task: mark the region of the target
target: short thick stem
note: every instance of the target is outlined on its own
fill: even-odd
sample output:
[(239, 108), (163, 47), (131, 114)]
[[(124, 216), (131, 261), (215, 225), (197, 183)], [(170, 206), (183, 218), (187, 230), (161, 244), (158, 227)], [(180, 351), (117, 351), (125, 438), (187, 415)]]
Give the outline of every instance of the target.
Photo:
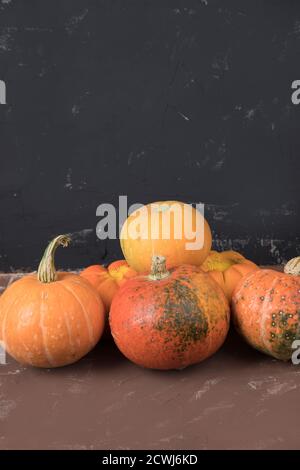
[(67, 235), (59, 235), (54, 239), (50, 242), (45, 251), (41, 261), (38, 268), (37, 277), (40, 282), (47, 283), (54, 282), (57, 278), (57, 274), (54, 261), (54, 258), (56, 250), (59, 246), (67, 247), (72, 239)]
[(296, 257), (288, 261), (284, 267), (284, 273), (289, 274), (296, 276), (300, 276), (300, 257)]
[(165, 257), (157, 255), (154, 255), (152, 258), (151, 273), (150, 271), (149, 278), (152, 280), (160, 280), (165, 278), (169, 276), (169, 272), (166, 267), (166, 261)]

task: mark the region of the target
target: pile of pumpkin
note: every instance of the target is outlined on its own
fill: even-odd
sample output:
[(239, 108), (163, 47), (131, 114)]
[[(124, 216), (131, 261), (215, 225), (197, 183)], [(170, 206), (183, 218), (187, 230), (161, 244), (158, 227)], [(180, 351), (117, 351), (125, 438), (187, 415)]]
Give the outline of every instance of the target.
[[(140, 366), (158, 369), (180, 369), (199, 362), (210, 356), (220, 348), (228, 333), (231, 316), (238, 331), (253, 347), (278, 359), (287, 360), (291, 358), (293, 341), (300, 338), (300, 258), (293, 259), (286, 265), (284, 273), (269, 269), (262, 269), (235, 251), (216, 252), (211, 250), (212, 238), (209, 225), (197, 209), (190, 208), (192, 219), (203, 222), (204, 229), (202, 249), (192, 250), (186, 249), (188, 241), (183, 234), (181, 239), (159, 237), (151, 238), (151, 228), (160, 228), (159, 209), (154, 216), (149, 204), (146, 208), (152, 216), (148, 218), (147, 236), (133, 237), (128, 236), (130, 225), (134, 223), (135, 213), (130, 215), (123, 226), (120, 237), (121, 245), (125, 260), (116, 261), (107, 267), (97, 265), (88, 267), (79, 274), (55, 271), (54, 257), (57, 246), (68, 246), (70, 238), (64, 235), (56, 237), (47, 247), (36, 274), (27, 275), (9, 286), (0, 299), (0, 337), (8, 353), (21, 363), (41, 367), (57, 367), (73, 363), (83, 357), (97, 344), (108, 324), (116, 345), (127, 358)], [(173, 202), (154, 203), (164, 211), (171, 207)], [(179, 210), (183, 208), (184, 203), (176, 203)]]

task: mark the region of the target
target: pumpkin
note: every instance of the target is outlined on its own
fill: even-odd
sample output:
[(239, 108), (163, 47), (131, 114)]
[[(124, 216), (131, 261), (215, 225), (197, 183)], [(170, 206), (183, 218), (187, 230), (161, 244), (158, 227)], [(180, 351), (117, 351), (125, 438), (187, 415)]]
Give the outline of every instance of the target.
[(140, 273), (145, 272), (149, 272), (151, 268), (151, 258), (155, 253), (159, 253), (167, 259), (167, 269), (185, 264), (201, 265), (209, 253), (212, 241), (211, 231), (207, 222), (199, 211), (187, 204), (175, 201), (163, 201), (149, 204), (140, 208), (135, 211), (128, 217), (123, 226), (120, 235), (120, 241), (122, 250), (125, 258), (129, 265), (136, 271)]
[(237, 329), (247, 342), (255, 348), (278, 359), (289, 360), (293, 352), (292, 345), (294, 340), (300, 339), (300, 256), (297, 261), (293, 260), (286, 265), (284, 273), (269, 269), (261, 269), (253, 272), (244, 277), (236, 287), (232, 299), (232, 305), (233, 319)]
[(76, 274), (64, 272), (56, 272), (54, 264), (54, 253), (59, 245), (67, 246), (71, 240), (68, 236), (62, 235), (55, 238), (48, 246), (41, 261), (37, 274), (28, 275), (10, 285), (0, 298), (0, 327), (1, 335), (6, 351), (20, 363), (40, 367), (56, 367), (70, 364), (78, 360), (90, 351), (100, 339), (103, 331), (105, 322), (104, 305), (95, 288), (85, 279)]
[(233, 290), (241, 278), (248, 273), (258, 269), (257, 265), (236, 251), (229, 250), (223, 252), (211, 251), (201, 267), (205, 271), (209, 273), (217, 282), (221, 286), (229, 301), (231, 300)]
[(135, 276), (137, 273), (131, 268), (130, 268), (125, 260), (119, 260), (112, 263), (106, 268), (101, 265), (92, 265), (86, 268), (81, 272), (81, 276), (88, 280), (97, 290), (104, 303), (106, 311), (107, 313), (109, 311), (111, 304), (113, 298), (120, 286), (128, 279)]
[(229, 304), (221, 288), (208, 274), (191, 265), (185, 265), (167, 270), (165, 257), (154, 256), (151, 273), (147, 275), (140, 275), (127, 281), (119, 290), (113, 300), (109, 316), (110, 325), (113, 338), (120, 351), (130, 360), (143, 367), (157, 369), (181, 369), (204, 360), (217, 351), (225, 340), (229, 326)]

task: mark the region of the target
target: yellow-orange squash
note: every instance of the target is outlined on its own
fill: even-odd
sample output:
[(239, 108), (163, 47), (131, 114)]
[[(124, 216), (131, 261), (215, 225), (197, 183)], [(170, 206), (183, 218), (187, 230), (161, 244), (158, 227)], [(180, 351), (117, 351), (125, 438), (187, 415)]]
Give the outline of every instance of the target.
[(151, 267), (151, 258), (158, 253), (165, 257), (168, 269), (185, 264), (195, 265), (200, 266), (208, 255), (211, 248), (212, 239), (210, 227), (200, 212), (188, 204), (176, 201), (163, 201), (149, 204), (135, 211), (128, 217), (123, 226), (120, 235), (121, 247), (125, 258), (129, 265), (137, 272), (149, 272)]
[(113, 300), (109, 316), (111, 332), (118, 347), (128, 359), (143, 367), (158, 369), (181, 369), (189, 365), (197, 363), (207, 358), (217, 351), (225, 340), (229, 326), (229, 305), (224, 293), (217, 283), (206, 273), (195, 266), (185, 265), (166, 271), (165, 258), (158, 256), (154, 256), (151, 273), (140, 275), (127, 281), (119, 290)]
[(252, 272), (242, 279), (236, 287), (232, 299), (232, 310), (234, 323), (237, 329), (247, 342), (255, 348), (278, 359), (289, 360), (293, 352), (292, 344), (296, 340), (300, 340), (300, 257), (292, 260), (286, 265), (284, 273), (269, 269), (262, 269)]
[(41, 262), (37, 274), (28, 275), (10, 285), (0, 298), (0, 336), (8, 353), (22, 364), (48, 368), (67, 365), (77, 361), (91, 350), (99, 340), (103, 331), (105, 322), (104, 305), (94, 287), (86, 280), (78, 275), (65, 272), (56, 272), (54, 265), (54, 252), (59, 245), (67, 246), (70, 241), (68, 236), (62, 235), (57, 237), (48, 245)]
[(255, 270), (259, 269), (257, 265), (236, 251), (229, 250), (223, 252), (211, 251), (201, 267), (204, 271), (209, 273), (217, 282), (221, 287), (230, 302), (234, 288), (243, 276)]
[(135, 276), (138, 274), (131, 268), (130, 268), (125, 260), (119, 260), (110, 264), (107, 268), (101, 265), (92, 265), (86, 268), (81, 272), (81, 276), (88, 280), (96, 289), (104, 303), (107, 314), (114, 296), (118, 290), (120, 286), (130, 278)]

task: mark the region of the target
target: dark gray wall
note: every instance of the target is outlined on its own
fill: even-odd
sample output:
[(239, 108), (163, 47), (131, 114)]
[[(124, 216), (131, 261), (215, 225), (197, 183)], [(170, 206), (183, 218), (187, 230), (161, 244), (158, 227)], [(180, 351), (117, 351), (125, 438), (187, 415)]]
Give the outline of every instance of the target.
[(95, 234), (97, 206), (103, 202), (117, 203), (119, 194), (128, 194), (129, 203), (171, 199), (206, 203), (206, 215), (213, 229), (216, 248), (236, 248), (260, 263), (275, 263), (299, 253), (299, 129), (300, 107), (291, 103), (291, 82), (300, 78), (300, 1), (240, 0), (148, 0), (0, 0), (0, 78), (7, 84), (7, 105), (0, 105), (0, 270), (35, 267), (46, 241), (58, 233), (73, 232), (75, 240), (73, 247), (60, 253), (60, 265), (76, 267), (121, 256), (118, 241), (99, 242)]

